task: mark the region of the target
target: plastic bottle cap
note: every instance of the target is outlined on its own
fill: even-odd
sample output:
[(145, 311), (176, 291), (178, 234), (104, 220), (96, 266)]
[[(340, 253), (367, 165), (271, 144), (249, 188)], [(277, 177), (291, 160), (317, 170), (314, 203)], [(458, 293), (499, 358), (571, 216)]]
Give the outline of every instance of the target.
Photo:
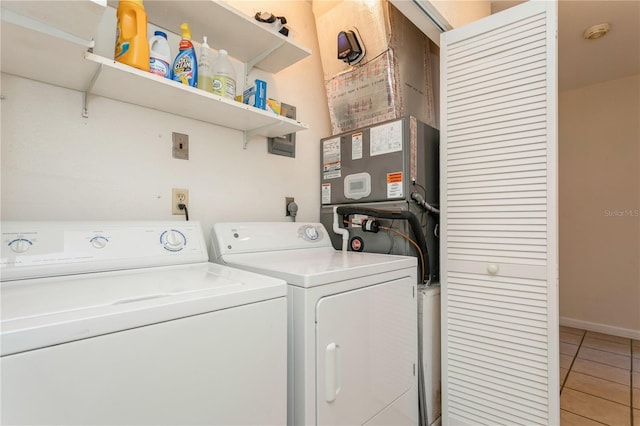
[(133, 3), (143, 8), (144, 7), (143, 2), (143, 0), (122, 0), (119, 2), (124, 3)]
[(166, 40), (167, 38), (167, 36), (165, 32), (159, 31), (155, 31), (154, 34), (156, 36), (160, 36), (165, 38)]
[(180, 26), (182, 38), (190, 40), (191, 38), (191, 31), (188, 23), (182, 23)]

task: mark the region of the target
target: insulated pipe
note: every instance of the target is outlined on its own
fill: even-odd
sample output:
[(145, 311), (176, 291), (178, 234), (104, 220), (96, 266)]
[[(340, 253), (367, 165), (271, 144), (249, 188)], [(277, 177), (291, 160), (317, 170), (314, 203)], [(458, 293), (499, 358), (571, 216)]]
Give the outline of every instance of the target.
[[(425, 265), (430, 265), (430, 261), (426, 239), (418, 219), (412, 212), (402, 210), (398, 211), (391, 211), (355, 206), (340, 206), (334, 208), (334, 232), (336, 232), (337, 220), (337, 215), (349, 215), (358, 214), (370, 216), (378, 218), (394, 220), (406, 220), (409, 224), (416, 240), (416, 242), (423, 254), (425, 261)], [(343, 251), (345, 246), (344, 233), (343, 235)], [(344, 230), (347, 232), (347, 240), (348, 238), (348, 231)]]
[(439, 215), (440, 213), (439, 209), (436, 208), (427, 203), (424, 199), (419, 193), (415, 192), (414, 192), (412, 193), (411, 194), (411, 199), (413, 200), (424, 209), (424, 210), (434, 214)]
[(337, 234), (342, 235), (342, 251), (347, 251), (348, 247), (349, 234), (348, 230), (339, 226), (339, 216), (337, 212), (338, 207), (333, 206), (333, 211), (334, 212), (333, 219), (333, 231)]

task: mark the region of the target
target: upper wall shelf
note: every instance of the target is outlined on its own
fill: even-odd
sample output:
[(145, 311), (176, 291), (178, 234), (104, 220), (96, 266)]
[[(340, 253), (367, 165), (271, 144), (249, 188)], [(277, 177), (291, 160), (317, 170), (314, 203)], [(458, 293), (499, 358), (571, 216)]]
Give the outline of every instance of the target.
[[(306, 124), (167, 80), (88, 52), (93, 44), (92, 39), (107, 8), (106, 0), (40, 1), (19, 1), (3, 0), (0, 4), (2, 8), (1, 61), (2, 72), (138, 105), (243, 131), (246, 141), (253, 135), (274, 137), (307, 129)], [(169, 31), (178, 29), (181, 22), (189, 22), (195, 39), (207, 35), (212, 47), (226, 49), (232, 57), (266, 71), (275, 73), (310, 55), (310, 51), (222, 2), (207, 0), (193, 1), (146, 1), (145, 6), (149, 21)]]
[(226, 49), (232, 57), (244, 63), (270, 73), (276, 73), (293, 64), (311, 55), (311, 51), (295, 42), (289, 37), (284, 36), (221, 1), (206, 0), (188, 1), (149, 1), (144, 3), (147, 14), (150, 22), (174, 33), (179, 32), (180, 25), (183, 21), (189, 23), (194, 40), (201, 41), (203, 36), (207, 36), (209, 45), (215, 49)]

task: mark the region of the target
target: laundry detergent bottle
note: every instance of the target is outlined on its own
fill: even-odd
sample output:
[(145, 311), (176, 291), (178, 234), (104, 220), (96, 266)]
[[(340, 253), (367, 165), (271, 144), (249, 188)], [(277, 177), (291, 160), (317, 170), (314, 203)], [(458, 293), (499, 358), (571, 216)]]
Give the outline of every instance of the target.
[(173, 70), (173, 80), (174, 80), (193, 87), (197, 87), (197, 74), (198, 68), (196, 54), (191, 38), (191, 31), (189, 25), (186, 23), (182, 23), (180, 27), (182, 36), (179, 46), (179, 51), (173, 63), (172, 72)]
[(149, 71), (150, 50), (147, 35), (147, 17), (142, 0), (120, 0), (116, 13), (117, 19), (116, 45), (114, 55), (115, 61), (132, 66), (145, 71)]

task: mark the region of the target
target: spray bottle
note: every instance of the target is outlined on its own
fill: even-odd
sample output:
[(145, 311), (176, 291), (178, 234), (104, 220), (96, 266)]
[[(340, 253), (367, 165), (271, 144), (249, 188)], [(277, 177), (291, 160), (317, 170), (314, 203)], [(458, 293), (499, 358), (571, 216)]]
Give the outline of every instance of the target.
[(191, 41), (191, 33), (189, 25), (186, 23), (182, 23), (180, 27), (182, 35), (182, 39), (179, 45), (179, 51), (173, 63), (173, 80), (177, 81), (189, 86), (196, 87), (197, 83), (197, 74), (198, 68), (196, 55), (194, 47)]

